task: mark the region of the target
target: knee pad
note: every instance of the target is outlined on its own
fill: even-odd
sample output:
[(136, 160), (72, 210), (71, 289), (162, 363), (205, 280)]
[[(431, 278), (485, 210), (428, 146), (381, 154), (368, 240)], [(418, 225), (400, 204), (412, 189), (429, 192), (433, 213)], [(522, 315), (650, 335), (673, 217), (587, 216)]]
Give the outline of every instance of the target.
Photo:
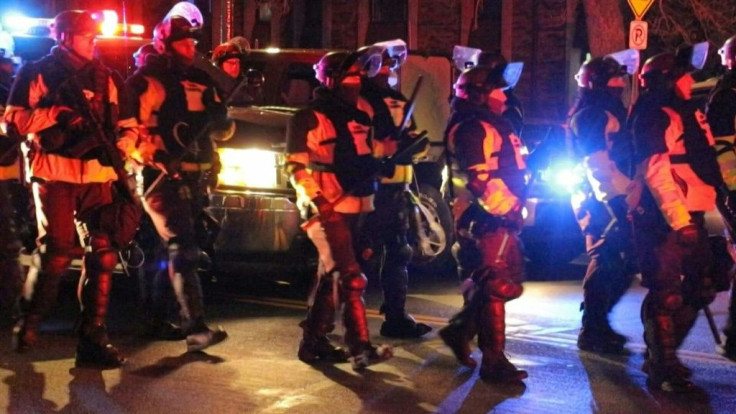
[(71, 259), (67, 251), (56, 251), (58, 252), (46, 253), (42, 253), (40, 256), (40, 267), (43, 272), (53, 275), (60, 275), (66, 271), (71, 263)]
[(99, 251), (111, 248), (112, 246), (110, 237), (106, 234), (102, 232), (96, 231), (92, 231), (89, 236), (88, 245), (87, 247), (93, 251)]
[(175, 271), (180, 272), (194, 271), (197, 269), (200, 253), (199, 248), (193, 245), (188, 245), (180, 244), (171, 240), (168, 246), (168, 254)]
[(340, 284), (343, 290), (356, 292), (357, 291), (364, 291), (367, 286), (367, 278), (361, 273), (350, 273), (341, 275), (340, 280)]
[(521, 284), (516, 283), (507, 278), (496, 278), (485, 281), (484, 288), (486, 295), (489, 299), (498, 300), (509, 301), (520, 297), (523, 292), (523, 288)]
[(521, 284), (517, 283), (506, 277), (498, 277), (494, 275), (490, 268), (484, 268), (474, 272), (473, 279), (482, 286), (482, 291), (485, 298), (489, 301), (493, 300), (498, 301), (498, 300), (509, 301), (520, 297), (523, 292), (523, 288)]
[(85, 259), (91, 261), (91, 265), (95, 267), (102, 272), (112, 272), (117, 264), (118, 260), (117, 252), (112, 249), (102, 249), (97, 251), (92, 252), (85, 255)]
[(464, 242), (455, 242), (451, 249), (452, 254), (456, 261), (459, 267), (466, 269), (477, 269), (482, 263), (480, 251), (476, 248), (474, 239), (468, 239)]
[(655, 292), (653, 298), (656, 305), (662, 312), (671, 313), (681, 308), (684, 304), (684, 300), (682, 294), (678, 292), (666, 291)]
[(387, 253), (387, 262), (395, 265), (406, 266), (410, 261), (413, 254), (413, 249), (407, 244), (402, 245), (389, 245)]

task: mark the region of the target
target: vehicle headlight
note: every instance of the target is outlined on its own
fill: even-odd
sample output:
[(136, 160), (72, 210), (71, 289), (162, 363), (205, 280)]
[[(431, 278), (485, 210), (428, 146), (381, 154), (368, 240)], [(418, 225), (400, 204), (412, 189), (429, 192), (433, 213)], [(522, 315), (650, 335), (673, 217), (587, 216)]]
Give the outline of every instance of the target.
[(575, 192), (583, 182), (584, 180), (583, 172), (578, 167), (565, 164), (558, 165), (552, 166), (542, 174), (542, 179), (554, 187), (569, 193)]
[(219, 148), (220, 161), (222, 166), (218, 178), (221, 185), (231, 186), (261, 188), (275, 188), (278, 184), (278, 161), (279, 153), (272, 151), (256, 149), (245, 149)]

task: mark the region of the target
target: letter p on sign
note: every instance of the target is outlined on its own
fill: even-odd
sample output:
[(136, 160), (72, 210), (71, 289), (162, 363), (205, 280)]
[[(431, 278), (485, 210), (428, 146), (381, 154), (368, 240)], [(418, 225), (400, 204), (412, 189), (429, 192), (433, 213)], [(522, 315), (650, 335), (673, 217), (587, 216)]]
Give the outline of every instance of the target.
[(630, 26), (629, 37), (629, 48), (640, 50), (643, 50), (647, 48), (648, 28), (648, 24), (644, 21), (636, 20), (631, 22)]

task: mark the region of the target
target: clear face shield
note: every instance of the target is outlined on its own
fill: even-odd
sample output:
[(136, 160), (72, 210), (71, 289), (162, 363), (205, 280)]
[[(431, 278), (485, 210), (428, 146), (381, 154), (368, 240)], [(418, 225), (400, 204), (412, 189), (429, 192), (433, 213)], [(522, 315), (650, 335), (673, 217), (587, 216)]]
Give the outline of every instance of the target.
[(453, 49), (453, 62), (456, 68), (461, 72), (472, 67), (476, 66), (478, 57), (482, 51), (479, 49), (456, 45)]
[(382, 62), (382, 66), (387, 67), (393, 72), (397, 71), (406, 61), (408, 54), (408, 49), (406, 43), (400, 39), (395, 39), (389, 41), (379, 42), (374, 45), (382, 49), (388, 57), (389, 58)]
[(164, 18), (163, 20), (169, 19), (174, 16), (178, 16), (186, 18), (190, 23), (194, 27), (201, 27), (204, 23), (203, 15), (199, 9), (193, 4), (188, 2), (183, 1), (174, 5)]
[(373, 46), (365, 50), (361, 54), (357, 59), (358, 64), (367, 77), (372, 78), (378, 74), (382, 66), (382, 48)]

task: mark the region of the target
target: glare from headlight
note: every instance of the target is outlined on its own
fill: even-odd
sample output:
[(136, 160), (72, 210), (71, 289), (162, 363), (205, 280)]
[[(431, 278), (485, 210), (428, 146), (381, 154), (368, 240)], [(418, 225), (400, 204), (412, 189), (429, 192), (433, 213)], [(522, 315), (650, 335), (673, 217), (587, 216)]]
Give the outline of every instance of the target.
[(230, 186), (261, 188), (273, 188), (277, 187), (277, 153), (272, 151), (253, 149), (244, 149), (220, 148), (218, 151), (222, 168), (218, 177), (220, 184)]
[(584, 178), (580, 169), (563, 163), (562, 165), (552, 166), (548, 170), (543, 172), (542, 176), (544, 181), (547, 181), (548, 183), (556, 188), (563, 190), (569, 193), (574, 192), (583, 182)]

